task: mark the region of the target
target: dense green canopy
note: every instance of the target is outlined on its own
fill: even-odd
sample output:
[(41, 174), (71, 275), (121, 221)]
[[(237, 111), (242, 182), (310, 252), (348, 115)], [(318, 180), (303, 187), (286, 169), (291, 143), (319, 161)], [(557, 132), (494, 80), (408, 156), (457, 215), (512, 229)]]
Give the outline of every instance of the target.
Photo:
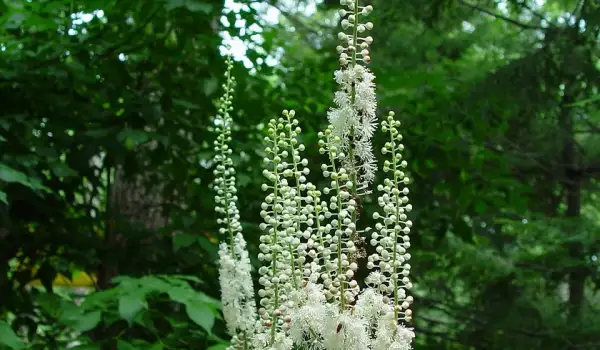
[[(236, 86), (233, 144), (243, 227), (252, 253), (257, 253), (259, 219), (263, 125), (283, 109), (295, 109), (302, 123), (304, 144), (314, 145), (333, 100), (338, 1), (170, 0), (3, 0), (0, 9), (0, 349), (57, 349), (80, 343), (77, 349), (225, 349), (227, 337), (220, 312), (216, 258), (218, 237), (211, 190), (213, 123), (225, 68), (223, 42), (243, 43), (247, 50), (235, 67)], [(372, 70), (376, 73), (380, 114), (393, 109), (402, 120), (410, 172), (413, 231), (412, 241), (416, 349), (600, 349), (600, 113), (600, 5), (594, 0), (374, 0)], [(58, 274), (70, 278), (83, 273), (96, 277), (93, 293), (77, 304), (71, 290), (52, 286)], [(307, 158), (317, 174), (321, 158), (316, 147), (307, 147)], [(365, 198), (363, 221), (368, 224), (377, 201)]]

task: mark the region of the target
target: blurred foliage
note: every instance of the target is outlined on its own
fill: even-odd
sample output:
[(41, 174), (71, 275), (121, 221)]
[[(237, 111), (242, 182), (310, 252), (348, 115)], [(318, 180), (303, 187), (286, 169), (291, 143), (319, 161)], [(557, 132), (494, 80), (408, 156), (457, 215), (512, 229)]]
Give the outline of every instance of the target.
[[(285, 107), (298, 110), (307, 145), (316, 144), (316, 133), (324, 126), (334, 87), (337, 0), (313, 1), (240, 0), (231, 9), (221, 0), (138, 0), (42, 1), (6, 0), (0, 3), (0, 93), (3, 97), (0, 126), (0, 349), (56, 349), (77, 345), (76, 349), (225, 349), (227, 336), (219, 312), (216, 264), (217, 241), (211, 191), (212, 123), (225, 65), (219, 51), (223, 36), (238, 38), (248, 47), (244, 64), (238, 63), (233, 72), (236, 77), (234, 145), (243, 224), (251, 251), (256, 252), (261, 194), (262, 126)], [(374, 0), (373, 69), (376, 74), (381, 113), (393, 108), (402, 118), (411, 178), (414, 231), (412, 242), (417, 349), (600, 349), (600, 218), (598, 189), (600, 172), (599, 56), (600, 6), (593, 0), (460, 0), (390, 1)], [(97, 277), (93, 293), (83, 297), (52, 285), (58, 275), (71, 278), (82, 271)], [(376, 200), (365, 198), (363, 224), (369, 225)], [(314, 148), (306, 147), (315, 175), (321, 159)], [(265, 14), (278, 11), (277, 24)], [(40, 280), (41, 287), (31, 287), (32, 280)]]

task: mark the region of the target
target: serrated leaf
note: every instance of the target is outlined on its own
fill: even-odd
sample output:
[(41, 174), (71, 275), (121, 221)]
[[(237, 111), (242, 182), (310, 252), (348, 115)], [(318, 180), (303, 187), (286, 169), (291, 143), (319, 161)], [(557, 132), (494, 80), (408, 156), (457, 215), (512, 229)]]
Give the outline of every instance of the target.
[(102, 311), (96, 311), (90, 312), (85, 314), (78, 318), (74, 326), (74, 329), (80, 332), (85, 332), (90, 330), (96, 328), (101, 321), (102, 317)]
[(139, 314), (141, 310), (147, 307), (146, 301), (140, 296), (133, 295), (125, 295), (119, 298), (118, 307), (119, 314), (123, 319), (127, 320), (130, 325), (132, 324), (134, 318)]
[(10, 326), (7, 322), (0, 321), (0, 345), (4, 345), (11, 349), (22, 349), (26, 346), (21, 340), (14, 332)]
[(190, 319), (200, 326), (210, 334), (215, 321), (215, 317), (211, 308), (206, 304), (199, 301), (195, 300), (187, 303), (186, 306), (186, 312)]

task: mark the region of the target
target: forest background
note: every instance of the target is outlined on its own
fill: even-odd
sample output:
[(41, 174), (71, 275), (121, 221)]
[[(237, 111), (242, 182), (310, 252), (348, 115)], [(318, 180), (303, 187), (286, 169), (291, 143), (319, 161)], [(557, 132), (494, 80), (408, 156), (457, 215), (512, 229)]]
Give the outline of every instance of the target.
[[(338, 18), (336, 1), (106, 0), (3, 0), (0, 7), (0, 348), (16, 349), (225, 349), (227, 338), (220, 312), (216, 264), (217, 236), (212, 192), (213, 122), (225, 68), (223, 43), (232, 45), (237, 58), (233, 146), (243, 227), (251, 252), (257, 253), (261, 174), (263, 126), (283, 109), (296, 109), (307, 145), (316, 144), (316, 133), (324, 127), (334, 91), (333, 72), (338, 65), (335, 50)], [(412, 242), (416, 349), (600, 349), (600, 215), (598, 191), (600, 175), (600, 70), (599, 61), (600, 3), (592, 0), (374, 0), (372, 68), (376, 76), (381, 114), (393, 108), (402, 121), (410, 173), (413, 231)], [(316, 148), (307, 147), (307, 155), (316, 175), (321, 158)], [(376, 204), (367, 197), (363, 203), (366, 224)], [(82, 300), (76, 286), (96, 290)]]

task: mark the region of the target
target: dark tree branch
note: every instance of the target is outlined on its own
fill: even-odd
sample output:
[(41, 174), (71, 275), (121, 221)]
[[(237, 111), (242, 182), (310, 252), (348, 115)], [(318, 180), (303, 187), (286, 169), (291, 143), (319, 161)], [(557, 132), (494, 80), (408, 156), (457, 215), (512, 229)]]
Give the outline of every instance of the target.
[(527, 10), (533, 15), (541, 20), (546, 21), (544, 22), (550, 23), (543, 15), (532, 8), (531, 6), (527, 4), (525, 0), (521, 1), (518, 1), (517, 4), (523, 8)]
[(463, 0), (459, 0), (459, 3), (472, 9), (486, 14), (495, 18), (500, 19), (523, 29), (536, 30), (545, 30), (545, 28), (520, 22), (518, 21), (492, 11), (478, 6), (467, 2)]
[(319, 35), (316, 31), (301, 20), (295, 15), (283, 8), (280, 4), (275, 1), (270, 0), (272, 1), (268, 1), (268, 4), (276, 9), (287, 19), (295, 26), (304, 31), (311, 34), (315, 35)]

